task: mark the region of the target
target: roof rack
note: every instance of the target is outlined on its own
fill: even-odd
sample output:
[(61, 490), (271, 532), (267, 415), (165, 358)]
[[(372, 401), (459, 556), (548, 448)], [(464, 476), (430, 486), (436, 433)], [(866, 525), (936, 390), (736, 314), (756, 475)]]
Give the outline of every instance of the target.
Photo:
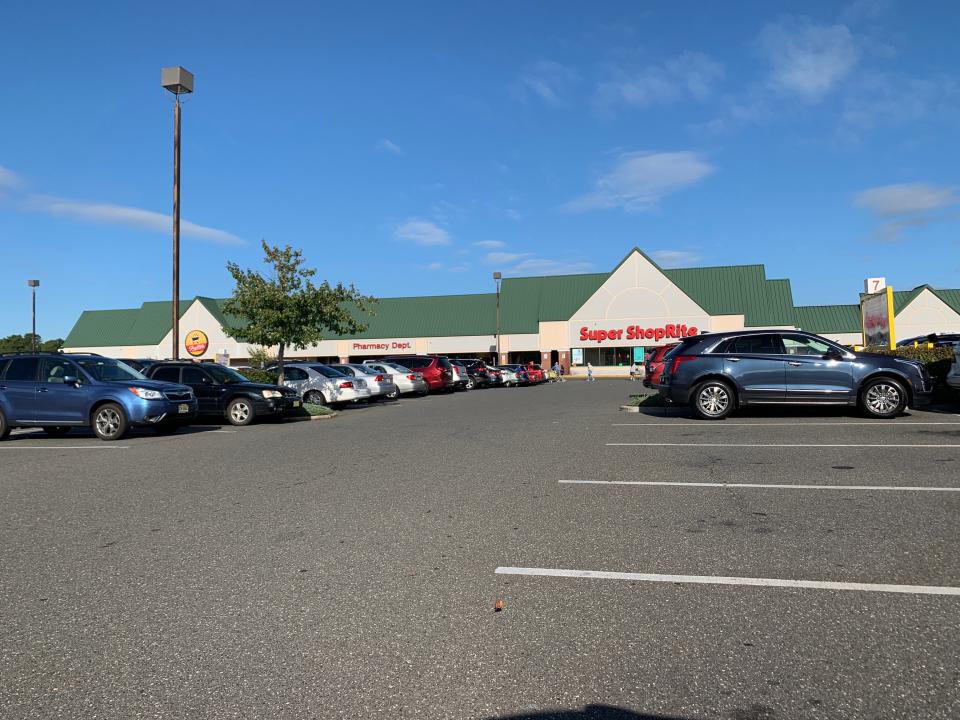
[(4, 352), (0, 352), (0, 357), (30, 356), (33, 355), (62, 355), (63, 353), (59, 351), (41, 351), (24, 351)]

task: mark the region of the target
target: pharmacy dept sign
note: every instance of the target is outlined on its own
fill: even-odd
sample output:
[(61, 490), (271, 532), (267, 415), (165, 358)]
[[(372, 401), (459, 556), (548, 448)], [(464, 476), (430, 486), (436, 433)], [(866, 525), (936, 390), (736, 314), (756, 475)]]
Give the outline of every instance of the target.
[(698, 335), (701, 331), (699, 326), (680, 322), (660, 324), (624, 324), (620, 321), (607, 324), (595, 323), (571, 327), (571, 346), (586, 347), (600, 345), (654, 345), (677, 341), (684, 338)]
[(415, 344), (412, 338), (404, 339), (388, 339), (372, 341), (350, 341), (349, 346), (349, 355), (379, 355), (395, 353), (406, 354), (410, 354), (414, 352)]

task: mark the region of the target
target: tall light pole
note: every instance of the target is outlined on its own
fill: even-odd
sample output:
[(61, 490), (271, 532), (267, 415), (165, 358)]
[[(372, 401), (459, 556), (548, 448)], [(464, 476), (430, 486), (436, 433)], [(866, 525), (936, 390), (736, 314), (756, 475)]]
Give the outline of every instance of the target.
[(193, 93), (194, 75), (180, 66), (162, 68), (161, 83), (163, 87), (175, 95), (174, 118), (173, 236), (172, 321), (172, 359), (179, 359), (179, 256), (180, 234), (180, 163), (181, 95)]
[(37, 338), (36, 333), (36, 288), (40, 285), (40, 281), (36, 279), (28, 279), (27, 284), (32, 290), (32, 324), (31, 347), (32, 351), (36, 353), (36, 342)]
[(500, 293), (502, 274), (498, 270), (493, 273), (493, 278), (496, 284), (496, 295), (497, 293), (496, 306), (496, 364), (501, 364), (500, 347), (500, 324)]

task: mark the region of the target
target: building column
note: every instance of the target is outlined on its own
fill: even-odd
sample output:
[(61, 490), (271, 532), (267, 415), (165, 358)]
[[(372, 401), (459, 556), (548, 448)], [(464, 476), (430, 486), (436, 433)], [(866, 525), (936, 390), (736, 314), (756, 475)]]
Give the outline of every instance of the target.
[(570, 352), (562, 349), (559, 353), (559, 360), (560, 364), (563, 369), (563, 375), (570, 375)]

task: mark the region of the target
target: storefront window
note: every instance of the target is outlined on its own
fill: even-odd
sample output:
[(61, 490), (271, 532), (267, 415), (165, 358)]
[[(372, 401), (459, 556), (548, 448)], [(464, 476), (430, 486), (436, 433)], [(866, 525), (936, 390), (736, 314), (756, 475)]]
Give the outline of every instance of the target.
[[(589, 363), (596, 367), (613, 366), (629, 366), (633, 361), (634, 349), (631, 345), (627, 347), (613, 347), (573, 348), (571, 356), (574, 360), (574, 365), (580, 364), (585, 365)], [(576, 362), (582, 349), (582, 362)]]

